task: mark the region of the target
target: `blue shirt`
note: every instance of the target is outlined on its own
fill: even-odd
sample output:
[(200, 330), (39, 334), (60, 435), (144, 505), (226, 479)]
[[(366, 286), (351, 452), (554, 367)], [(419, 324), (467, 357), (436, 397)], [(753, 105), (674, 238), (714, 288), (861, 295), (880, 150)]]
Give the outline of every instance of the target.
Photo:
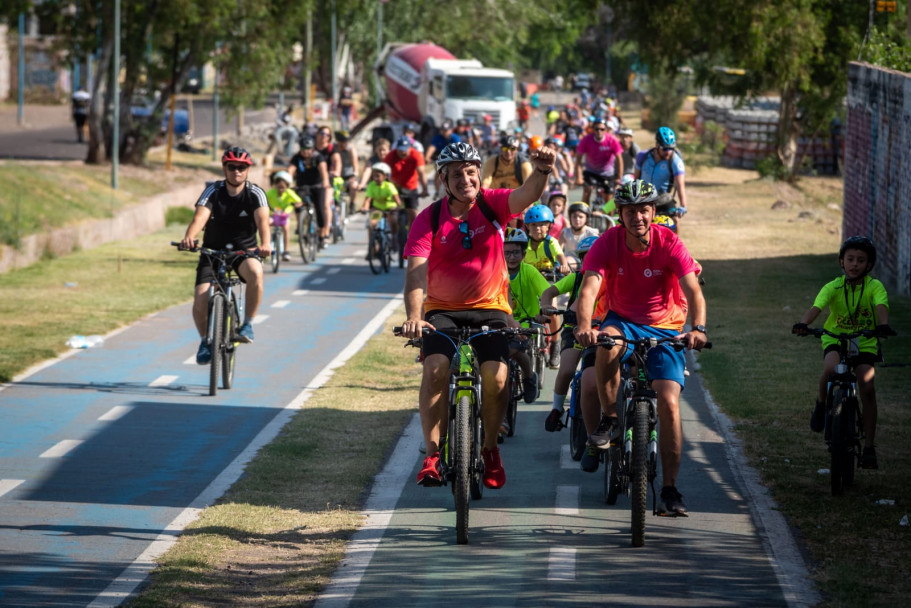
[(458, 135), (454, 133), (448, 138), (444, 137), (441, 133), (437, 133), (433, 138), (430, 144), (436, 149), (437, 153), (448, 145), (452, 143), (457, 143), (461, 141)]
[(640, 178), (644, 181), (652, 183), (659, 193), (664, 193), (669, 191), (673, 184), (674, 177), (685, 174), (685, 169), (682, 157), (675, 151), (671, 159), (671, 163), (673, 174), (669, 173), (669, 163), (663, 158), (656, 161), (650, 149), (639, 153), (636, 158), (636, 166), (641, 172)]

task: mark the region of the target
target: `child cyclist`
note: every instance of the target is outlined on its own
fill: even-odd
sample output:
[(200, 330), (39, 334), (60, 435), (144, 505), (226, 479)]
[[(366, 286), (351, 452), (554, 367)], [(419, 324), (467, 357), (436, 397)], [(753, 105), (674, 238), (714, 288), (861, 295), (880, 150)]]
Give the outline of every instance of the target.
[[(362, 212), (371, 211), (368, 222), (368, 243), (373, 230), (381, 216), (382, 212), (394, 210), (403, 207), (396, 186), (389, 181), (391, 170), (388, 164), (381, 161), (372, 165), (372, 179), (367, 186), (363, 205)], [(397, 214), (393, 213), (388, 216), (390, 232), (394, 235), (398, 233), (398, 221)]]
[(547, 233), (554, 238), (559, 240), (560, 235), (563, 229), (566, 225), (566, 219), (564, 215), (564, 211), (566, 207), (567, 199), (566, 195), (561, 190), (554, 190), (547, 194), (547, 205), (551, 210), (554, 216), (554, 221)]
[[(540, 323), (547, 323), (548, 318), (540, 314), (539, 300), (542, 292), (550, 285), (540, 272), (523, 260), (529, 241), (525, 232), (517, 228), (507, 228), (505, 235), (504, 254), (509, 275), (509, 295), (514, 319), (518, 325), (529, 328), (529, 323), (524, 319), (531, 318)], [(539, 382), (526, 349), (525, 342), (517, 340), (510, 344), (510, 357), (517, 362), (523, 373), (523, 397), (526, 403), (532, 403), (537, 398)]]
[(282, 228), (284, 244), (284, 251), (282, 255), (282, 261), (290, 261), (289, 246), (289, 232), (288, 217), (295, 207), (302, 205), (302, 200), (291, 187), (293, 179), (287, 171), (282, 170), (275, 173), (272, 177), (273, 187), (266, 192), (267, 201), (269, 205), (271, 217), (270, 224)]
[(581, 202), (575, 202), (569, 206), (569, 225), (562, 230), (559, 241), (565, 254), (571, 254), (578, 255), (578, 245), (586, 238), (599, 235), (598, 230), (588, 225), (588, 221), (591, 215), (591, 210), (588, 204)]
[(530, 207), (526, 212), (524, 218), (524, 224), (529, 240), (529, 246), (524, 261), (541, 271), (555, 268), (563, 274), (568, 274), (570, 270), (562, 249), (557, 240), (548, 234), (550, 227), (554, 222), (554, 215), (550, 208), (541, 204)]
[[(825, 329), (834, 333), (845, 333), (874, 329), (879, 337), (897, 335), (888, 324), (888, 303), (886, 290), (880, 281), (868, 276), (876, 261), (876, 249), (871, 240), (861, 236), (854, 236), (844, 241), (839, 250), (839, 259), (844, 275), (824, 285), (811, 307), (793, 327), (792, 334), (807, 335), (808, 325), (814, 321), (825, 307), (829, 307), (829, 315), (824, 325)], [(877, 416), (877, 406), (874, 383), (874, 364), (878, 359), (878, 339), (859, 337), (851, 349), (863, 412), (865, 443), (862, 454), (861, 465), (863, 469), (878, 469), (874, 444)], [(818, 394), (810, 422), (811, 431), (820, 432), (824, 429), (826, 395), (828, 378), (840, 360), (837, 340), (829, 336), (823, 336), (824, 370), (819, 381)]]
[[(554, 385), (553, 408), (545, 422), (545, 431), (552, 432), (557, 430), (564, 413), (563, 408), (571, 381), (582, 354), (582, 347), (576, 343), (574, 334), (575, 320), (574, 306), (582, 281), (583, 274), (580, 268), (546, 289), (540, 296), (540, 305), (544, 308), (548, 307), (559, 294), (570, 293), (564, 316), (564, 327), (562, 331), (560, 344), (561, 354), (560, 365)], [(588, 236), (581, 241), (576, 249), (576, 253), (582, 261), (597, 239), (597, 236)]]

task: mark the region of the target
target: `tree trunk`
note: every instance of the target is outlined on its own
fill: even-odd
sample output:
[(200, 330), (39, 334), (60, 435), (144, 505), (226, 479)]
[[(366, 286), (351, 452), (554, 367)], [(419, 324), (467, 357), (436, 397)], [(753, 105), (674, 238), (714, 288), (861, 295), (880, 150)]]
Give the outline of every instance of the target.
[(109, 98), (106, 90), (102, 94), (103, 89), (102, 85), (107, 82), (107, 75), (110, 70), (110, 64), (113, 52), (113, 39), (105, 39), (98, 61), (96, 73), (92, 87), (90, 108), (87, 121), (89, 133), (87, 154), (85, 160), (86, 164), (99, 164), (105, 159), (104, 135), (102, 123), (105, 112), (105, 105), (102, 100)]
[(778, 124), (778, 156), (786, 172), (789, 181), (793, 180), (797, 167), (798, 138), (800, 134), (800, 125), (797, 118), (797, 110), (798, 97), (796, 89), (789, 85), (782, 89), (780, 114)]

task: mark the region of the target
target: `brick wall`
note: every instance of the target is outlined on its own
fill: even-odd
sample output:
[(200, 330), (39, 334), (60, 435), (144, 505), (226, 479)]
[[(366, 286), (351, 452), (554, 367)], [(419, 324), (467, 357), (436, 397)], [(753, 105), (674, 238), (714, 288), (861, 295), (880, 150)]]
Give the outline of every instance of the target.
[(884, 282), (891, 291), (911, 296), (911, 75), (861, 63), (850, 63), (848, 70), (847, 118), (845, 139), (843, 236), (862, 235), (870, 237), (877, 246), (878, 260), (874, 274)]

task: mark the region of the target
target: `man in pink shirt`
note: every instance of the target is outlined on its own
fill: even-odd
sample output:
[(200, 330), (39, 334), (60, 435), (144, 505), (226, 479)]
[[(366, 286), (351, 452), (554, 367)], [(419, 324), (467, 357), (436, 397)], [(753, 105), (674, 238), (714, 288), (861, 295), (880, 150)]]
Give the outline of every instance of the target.
[[(652, 184), (636, 180), (619, 188), (615, 197), (621, 224), (604, 233), (590, 250), (583, 264), (584, 275), (577, 306), (577, 338), (584, 347), (596, 344), (600, 335), (624, 335), (632, 339), (647, 337), (674, 337), (686, 341), (687, 348), (698, 350), (706, 344), (706, 304), (697, 279), (698, 267), (682, 242), (670, 229), (652, 223), (658, 194)], [(664, 344), (650, 349), (647, 364), (651, 387), (657, 394), (660, 431), (659, 442), (663, 480), (660, 510), (669, 515), (686, 515), (686, 507), (682, 496), (676, 488), (682, 448), (682, 428), (679, 413), (679, 396), (684, 384), (684, 353)], [(597, 470), (597, 449), (607, 449), (617, 426), (616, 403), (620, 380), (620, 364), (629, 354), (628, 348), (621, 344), (614, 348), (598, 348), (595, 364), (602, 416), (598, 427), (590, 436), (582, 462), (583, 471)], [(605, 282), (610, 309), (600, 328), (592, 328), (592, 312), (601, 281)], [(684, 334), (683, 329), (688, 313), (693, 328)]]
[(622, 145), (608, 130), (608, 126), (603, 118), (597, 117), (592, 122), (592, 132), (582, 138), (576, 150), (576, 165), (577, 185), (584, 185), (583, 192), (583, 201), (589, 204), (592, 187), (604, 187), (608, 193), (612, 192), (617, 176), (623, 175)]
[[(532, 153), (530, 159), (536, 169), (518, 189), (481, 189), (481, 157), (472, 146), (459, 142), (446, 145), (436, 162), (437, 172), (447, 195), (420, 213), (411, 227), (404, 253), (408, 261), (404, 291), (407, 320), (402, 325), (404, 336), (411, 338), (422, 337), (422, 328), (434, 329), (487, 326), (494, 328), (506, 327), (512, 314), (508, 297), (509, 280), (503, 252), (503, 232), (508, 222), (540, 199), (553, 168), (556, 152), (547, 145)], [(452, 343), (440, 334), (430, 334), (423, 338), (423, 370), (419, 404), (427, 455), (416, 480), (423, 486), (441, 486), (440, 447), (441, 430), (447, 419), (449, 366), (454, 350)], [(486, 429), (497, 430), (505, 415), (509, 349), (506, 336), (492, 335), (472, 341), (480, 363), (482, 382), (482, 418)], [(485, 435), (482, 453), (485, 467), (483, 481), (487, 488), (498, 489), (505, 485), (505, 473), (497, 445), (497, 432), (489, 431)]]

